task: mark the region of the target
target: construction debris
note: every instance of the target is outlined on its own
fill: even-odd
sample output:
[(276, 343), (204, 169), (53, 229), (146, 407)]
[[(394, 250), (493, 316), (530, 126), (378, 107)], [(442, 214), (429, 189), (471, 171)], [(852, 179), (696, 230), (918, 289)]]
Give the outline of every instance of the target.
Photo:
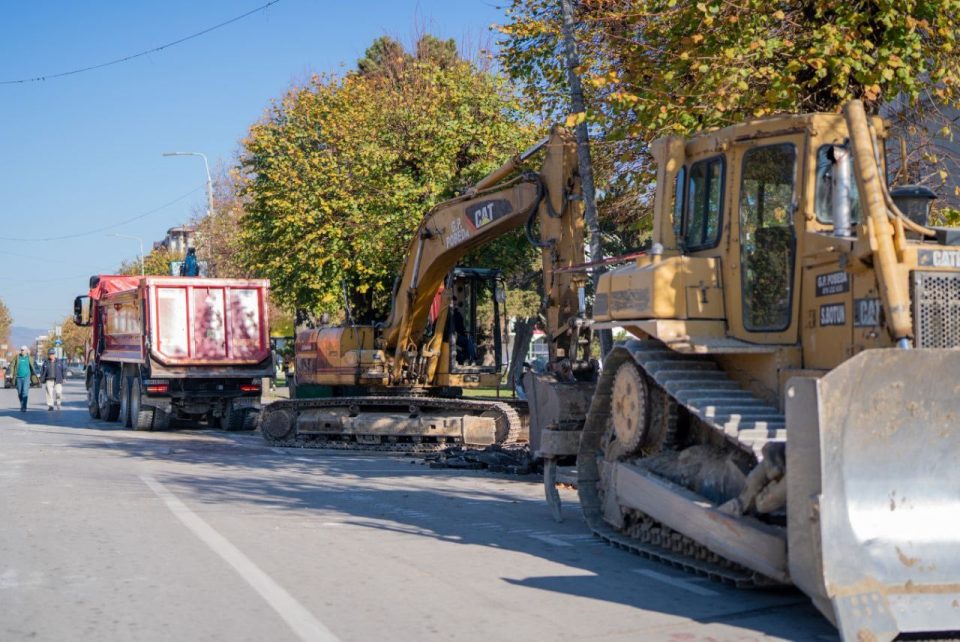
[(537, 466), (527, 445), (516, 445), (508, 446), (492, 445), (482, 449), (474, 449), (457, 446), (451, 447), (438, 452), (426, 454), (424, 461), (432, 468), (439, 469), (443, 468), (467, 470), (487, 470), (492, 472), (522, 475), (536, 472)]

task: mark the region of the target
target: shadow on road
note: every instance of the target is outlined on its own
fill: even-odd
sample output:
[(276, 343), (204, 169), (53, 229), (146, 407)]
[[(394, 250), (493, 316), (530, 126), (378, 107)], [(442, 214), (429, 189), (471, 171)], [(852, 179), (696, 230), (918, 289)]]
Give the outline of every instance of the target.
[[(708, 582), (591, 541), (572, 493), (565, 493), (565, 524), (556, 525), (550, 518), (545, 502), (526, 487), (520, 493), (515, 483), (540, 481), (535, 477), (500, 477), (481, 472), (426, 469), (417, 459), (349, 451), (281, 450), (268, 447), (258, 435), (197, 431), (142, 433), (115, 430), (114, 425), (95, 422), (111, 437), (111, 444), (96, 440), (73, 443), (74, 449), (107, 450), (135, 459), (168, 464), (157, 478), (193, 502), (219, 506), (234, 504), (248, 510), (251, 505), (325, 517), (337, 512), (343, 523), (367, 529), (394, 532), (470, 546), (486, 546), (532, 555), (580, 570), (569, 575), (501, 579), (507, 584), (600, 600), (692, 619), (702, 623), (727, 623), (754, 630), (759, 638), (768, 635), (792, 639), (830, 639), (836, 633), (801, 593), (791, 590), (757, 592), (736, 590)], [(637, 566), (700, 587), (699, 598), (663, 585), (664, 590), (637, 590), (638, 586), (650, 580), (637, 573)], [(534, 522), (535, 529), (515, 529), (515, 525)], [(482, 478), (486, 483), (470, 483), (473, 478)]]

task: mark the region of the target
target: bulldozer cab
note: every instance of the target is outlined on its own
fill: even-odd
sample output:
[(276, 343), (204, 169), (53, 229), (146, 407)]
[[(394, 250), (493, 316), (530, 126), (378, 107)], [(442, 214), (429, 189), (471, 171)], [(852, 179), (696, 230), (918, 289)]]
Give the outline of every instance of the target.
[[(739, 131), (725, 130), (693, 140), (684, 145), (682, 165), (678, 162), (672, 184), (670, 219), (664, 226), (664, 245), (687, 259), (697, 278), (688, 287), (688, 318), (723, 318), (727, 336), (754, 344), (794, 344), (798, 341), (800, 274), (797, 268), (798, 240), (806, 230), (808, 221), (800, 214), (814, 193), (809, 169), (815, 166), (810, 117), (794, 117), (747, 127), (738, 125)], [(708, 335), (713, 333), (707, 324), (701, 324)], [(680, 150), (675, 150), (675, 161), (680, 161)]]

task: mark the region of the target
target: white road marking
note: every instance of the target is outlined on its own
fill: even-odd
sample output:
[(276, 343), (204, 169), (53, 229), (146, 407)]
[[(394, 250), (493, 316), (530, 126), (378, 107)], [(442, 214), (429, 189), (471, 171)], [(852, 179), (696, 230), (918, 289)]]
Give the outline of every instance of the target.
[(185, 504), (153, 477), (141, 474), (141, 479), (166, 505), (169, 509), (187, 528), (234, 569), (278, 614), (300, 639), (307, 641), (335, 642), (339, 639), (318, 620), (307, 609), (228, 540), (188, 508)]
[(529, 535), (530, 538), (538, 540), (554, 546), (563, 547), (569, 547), (571, 544), (562, 540), (557, 537), (546, 534), (538, 534), (534, 533)]
[(633, 569), (633, 571), (650, 578), (695, 594), (706, 597), (718, 596), (719, 593), (702, 587), (685, 580), (673, 577), (654, 571), (646, 569)]

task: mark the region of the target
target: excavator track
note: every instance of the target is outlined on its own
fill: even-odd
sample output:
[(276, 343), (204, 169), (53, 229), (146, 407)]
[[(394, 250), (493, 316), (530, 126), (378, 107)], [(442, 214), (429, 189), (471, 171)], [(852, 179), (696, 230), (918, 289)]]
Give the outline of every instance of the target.
[(298, 418), (306, 411), (322, 409), (351, 408), (355, 414), (395, 410), (398, 420), (404, 416), (404, 408), (415, 408), (419, 411), (452, 411), (470, 415), (494, 413), (496, 422), (506, 425), (505, 435), (494, 443), (501, 445), (516, 444), (521, 440), (522, 422), (516, 407), (508, 402), (474, 399), (415, 396), (369, 396), (284, 400), (274, 402), (264, 408), (261, 420), (261, 434), (269, 445), (282, 447), (340, 449), (367, 451), (424, 453), (437, 451), (457, 445), (465, 445), (462, 438), (424, 434), (346, 434), (341, 431), (299, 433), (296, 427)]
[[(758, 457), (765, 443), (786, 440), (785, 418), (779, 411), (745, 391), (708, 356), (677, 353), (658, 341), (630, 341), (615, 348), (606, 359), (585, 423), (578, 456), (578, 492), (584, 516), (593, 533), (609, 544), (717, 581), (743, 588), (776, 585), (781, 583), (720, 556), (693, 539), (638, 511), (631, 510), (632, 523), (623, 530), (618, 530), (604, 520), (600, 467), (598, 457), (611, 417), (614, 377), (621, 364), (633, 361), (667, 397), (737, 449)], [(677, 408), (668, 403), (652, 409), (654, 413), (673, 413)]]

